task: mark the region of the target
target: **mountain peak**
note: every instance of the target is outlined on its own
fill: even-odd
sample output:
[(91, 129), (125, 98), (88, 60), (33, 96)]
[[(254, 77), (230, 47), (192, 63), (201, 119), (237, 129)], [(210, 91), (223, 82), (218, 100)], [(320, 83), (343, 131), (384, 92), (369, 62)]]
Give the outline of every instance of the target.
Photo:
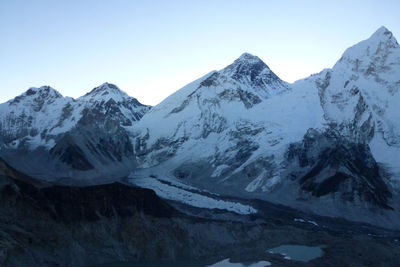
[(262, 62), (262, 60), (258, 57), (249, 53), (246, 52), (244, 53), (234, 62), (239, 61), (237, 62), (242, 62), (244, 61), (256, 63), (258, 62)]
[(53, 96), (57, 98), (62, 97), (62, 96), (58, 91), (53, 88), (49, 86), (42, 86), (40, 87), (31, 87), (22, 95), (26, 96), (30, 96), (35, 95), (35, 96), (40, 95), (45, 97), (49, 96)]
[(400, 47), (392, 33), (386, 27), (382, 26), (377, 30), (367, 39), (358, 43), (351, 47), (346, 50), (341, 58), (336, 64), (334, 68), (345, 64), (345, 66), (350, 66), (353, 70), (360, 71), (365, 71), (370, 69), (371, 64), (378, 66), (390, 65), (392, 63), (399, 62), (400, 58)]
[(239, 58), (235, 60), (232, 64), (221, 70), (221, 73), (238, 81), (247, 81), (253, 83), (260, 86), (264, 84), (269, 84), (276, 81), (281, 81), (279, 77), (275, 75), (265, 63), (258, 57), (248, 53), (243, 53)]
[(243, 53), (240, 57), (236, 59), (233, 63), (225, 68), (226, 69), (242, 68), (249, 69), (255, 69), (253, 68), (261, 69), (265, 69), (265, 68), (269, 69), (267, 65), (258, 57), (249, 53)]
[(88, 93), (81, 97), (82, 98), (87, 98), (92, 99), (95, 101), (103, 101), (107, 102), (108, 100), (112, 99), (117, 102), (120, 102), (129, 97), (128, 95), (115, 85), (107, 82), (106, 82), (95, 88)]
[(22, 94), (9, 101), (10, 104), (16, 104), (22, 101), (26, 101), (24, 100), (31, 101), (41, 102), (47, 100), (54, 101), (54, 100), (59, 98), (63, 98), (63, 97), (58, 91), (53, 88), (49, 86), (43, 86), (39, 87), (31, 87), (26, 91)]
[(93, 95), (93, 94), (97, 94), (101, 93), (103, 95), (108, 95), (106, 94), (112, 92), (125, 94), (122, 90), (115, 85), (111, 83), (106, 82), (100, 85), (101, 86), (96, 87), (86, 95), (90, 94)]
[(388, 47), (397, 47), (399, 46), (397, 42), (397, 41), (393, 35), (393, 33), (383, 26), (382, 26), (372, 34), (371, 37), (364, 41), (367, 42), (373, 46), (377, 46), (381, 44), (383, 44)]
[(393, 36), (392, 32), (388, 30), (385, 26), (382, 26), (376, 30), (374, 34), (371, 34), (373, 35), (369, 38), (380, 38), (378, 39), (391, 38)]

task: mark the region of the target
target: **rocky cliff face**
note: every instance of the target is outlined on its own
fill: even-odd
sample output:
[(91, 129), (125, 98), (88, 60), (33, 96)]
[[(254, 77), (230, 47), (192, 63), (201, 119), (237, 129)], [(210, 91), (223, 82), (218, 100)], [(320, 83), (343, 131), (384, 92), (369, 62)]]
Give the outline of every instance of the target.
[(301, 191), (309, 192), (311, 196), (316, 198), (325, 197), (330, 197), (334, 201), (352, 203), (356, 205), (360, 205), (391, 210), (392, 194), (385, 178), (380, 172), (379, 167), (372, 155), (368, 145), (361, 143), (355, 143), (344, 138), (333, 131), (329, 130), (323, 133), (311, 129), (307, 133), (301, 143), (291, 145), (288, 151), (287, 157), (288, 163), (287, 169), (291, 169), (295, 171), (289, 175), (295, 177), (299, 183)]

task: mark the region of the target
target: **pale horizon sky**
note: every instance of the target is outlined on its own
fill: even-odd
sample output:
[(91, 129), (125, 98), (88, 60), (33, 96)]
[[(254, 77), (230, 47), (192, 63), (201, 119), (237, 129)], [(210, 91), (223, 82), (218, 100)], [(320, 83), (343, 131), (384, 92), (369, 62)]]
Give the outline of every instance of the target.
[(24, 92), (30, 87), (49, 85), (65, 96), (78, 97), (105, 82), (113, 83), (144, 104), (155, 105), (180, 88), (211, 71), (224, 68), (245, 52), (258, 56), (283, 80), (292, 82), (333, 66), (345, 49), (369, 37), (381, 26), (387, 27), (396, 37), (400, 38), (400, 1), (389, 0), (385, 1), (366, 0), (342, 1), (307, 0), (259, 1), (213, 0), (193, 1), (129, 1), (73, 0), (67, 1), (37, 0), (1, 0), (0, 5), (0, 104)]

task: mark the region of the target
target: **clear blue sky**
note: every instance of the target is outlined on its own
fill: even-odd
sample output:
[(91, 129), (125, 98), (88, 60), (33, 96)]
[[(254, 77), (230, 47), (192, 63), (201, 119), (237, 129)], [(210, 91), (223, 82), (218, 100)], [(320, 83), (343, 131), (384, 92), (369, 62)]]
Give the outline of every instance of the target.
[(0, 103), (5, 101), (25, 91), (32, 86), (50, 85), (66, 96), (78, 97), (105, 81), (113, 83), (145, 104), (156, 104), (173, 92), (195, 79), (215, 69), (220, 69), (229, 64), (244, 52), (257, 55), (282, 79), (291, 82), (330, 67), (337, 61), (346, 48), (370, 36), (375, 30), (384, 25), (400, 39), (400, 1), (371, 0), (333, 1), (295, 1), (237, 1), (231, 0), (167, 1), (71, 0), (67, 1), (43, 0), (0, 0)]

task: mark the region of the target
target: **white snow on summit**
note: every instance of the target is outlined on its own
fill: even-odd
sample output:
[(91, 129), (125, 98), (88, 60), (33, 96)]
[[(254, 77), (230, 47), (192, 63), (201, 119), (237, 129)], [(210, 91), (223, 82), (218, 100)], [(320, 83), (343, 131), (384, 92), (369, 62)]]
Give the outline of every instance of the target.
[(120, 102), (127, 101), (125, 100), (132, 98), (124, 92), (115, 85), (106, 82), (99, 86), (95, 88), (91, 91), (78, 99), (90, 102), (106, 102), (112, 99), (116, 102)]
[[(400, 158), (400, 113), (398, 107), (400, 100), (400, 46), (391, 32), (382, 26), (369, 38), (347, 49), (339, 61), (330, 69), (310, 78), (317, 83), (325, 118), (330, 122), (341, 124), (355, 125), (364, 131), (366, 135), (368, 131), (373, 132), (371, 141), (368, 136), (359, 136), (361, 142), (369, 142), (373, 154), (377, 161), (381, 163), (400, 174), (398, 161), (393, 159)], [(391, 156), (387, 156), (389, 152)]]
[[(210, 175), (210, 183), (222, 183), (228, 179), (224, 173), (235, 175), (262, 158), (274, 156), (275, 169), (282, 163), (287, 146), (291, 143), (300, 141), (309, 128), (320, 128), (324, 126), (323, 113), (317, 91), (309, 88), (313, 85), (308, 81), (298, 82), (294, 88), (281, 80), (257, 57), (245, 53), (230, 65), (220, 71), (214, 71), (195, 81), (179, 90), (148, 112), (133, 128), (134, 134), (139, 136), (141, 147), (151, 150), (140, 161), (141, 167), (146, 168), (161, 164), (165, 177), (165, 170), (173, 170), (183, 163), (207, 161), (215, 170)], [(280, 180), (278, 170), (274, 174), (266, 173), (248, 182), (247, 189), (253, 191), (258, 189), (267, 191)], [(231, 164), (242, 150), (246, 150), (250, 146), (255, 148), (248, 159), (232, 169)], [(170, 158), (163, 156), (167, 154), (172, 154)], [(241, 141), (244, 147), (240, 147)], [(274, 183), (270, 181), (273, 177)]]
[[(64, 107), (73, 101), (71, 98), (65, 98), (54, 89), (48, 86), (43, 86), (39, 88), (32, 87), (24, 93), (17, 97), (7, 102), (0, 105), (0, 128), (4, 134), (2, 135), (10, 136), (10, 138), (24, 135), (28, 137), (32, 147), (35, 147), (44, 143), (39, 139), (34, 137), (45, 131), (52, 135), (53, 130), (56, 134), (58, 129), (65, 126), (59, 123)], [(66, 130), (71, 129), (68, 126)], [(27, 134), (23, 135), (26, 130)]]
[[(399, 46), (392, 33), (382, 26), (368, 39), (346, 50), (342, 57), (332, 69), (325, 69), (320, 73), (290, 84), (279, 79), (260, 58), (247, 53), (242, 55), (230, 65), (222, 70), (212, 72), (177, 91), (151, 110), (132, 128), (143, 155), (139, 160), (141, 168), (158, 168), (164, 177), (172, 177), (183, 168), (183, 178), (195, 171), (186, 171), (185, 166), (199, 162), (210, 165), (210, 174), (202, 172), (192, 176), (201, 177), (193, 183), (208, 184), (210, 188), (226, 183), (233, 187), (240, 186), (243, 191), (254, 192), (261, 191), (268, 192), (280, 184), (287, 148), (291, 143), (300, 142), (310, 128), (323, 130), (334, 125), (339, 125), (343, 135), (357, 142), (366, 142), (371, 144), (372, 151), (378, 162), (388, 166), (393, 172), (398, 164), (393, 158), (383, 157), (390, 147), (391, 153), (399, 158), (400, 132), (400, 113), (396, 107), (400, 100), (400, 57)], [(243, 172), (268, 161), (268, 167), (249, 180)]]
[(115, 120), (123, 120), (125, 125), (134, 123), (139, 120), (150, 107), (143, 105), (134, 98), (130, 97), (116, 86), (108, 83), (105, 83), (100, 86), (95, 88), (90, 92), (76, 100), (69, 97), (64, 97), (54, 89), (48, 86), (43, 86), (39, 88), (32, 87), (22, 94), (7, 102), (0, 105), (0, 131), (5, 145), (11, 148), (18, 144), (26, 142), (31, 150), (41, 146), (49, 149), (54, 145), (54, 141), (57, 136), (67, 132), (74, 128), (82, 117), (84, 111), (95, 110), (109, 116), (115, 116)]

